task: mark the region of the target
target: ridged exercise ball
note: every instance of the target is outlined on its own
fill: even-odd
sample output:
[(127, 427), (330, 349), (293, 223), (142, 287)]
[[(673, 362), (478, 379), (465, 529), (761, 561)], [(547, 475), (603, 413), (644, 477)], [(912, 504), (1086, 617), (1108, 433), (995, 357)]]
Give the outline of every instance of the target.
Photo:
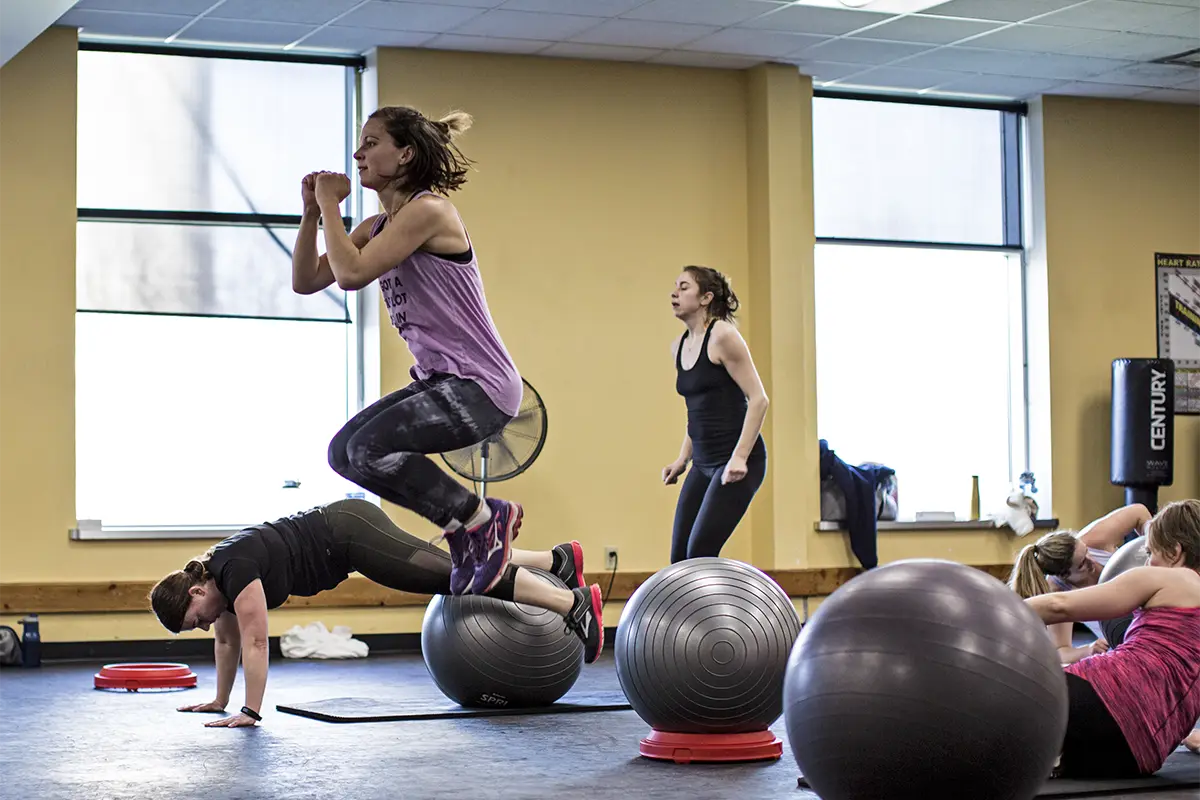
[[(466, 707), (536, 707), (554, 704), (574, 686), (582, 668), (583, 642), (566, 628), (561, 614), (529, 605), (469, 594), (459, 596), (434, 596), (425, 612), (421, 634), (421, 647), (424, 661), (436, 685), (449, 698)], [(567, 588), (558, 577), (536, 568), (528, 572), (558, 587)]]
[(764, 732), (782, 714), (782, 688), (788, 655), (800, 629), (800, 619), (787, 595), (774, 580), (753, 566), (727, 558), (696, 558), (676, 563), (657, 572), (634, 592), (624, 610), (615, 638), (615, 657), (620, 683), (631, 706), (654, 731), (673, 734), (730, 735)]
[(788, 664), (784, 701), (788, 741), (807, 784), (824, 800), (969, 797), (973, 800), (1026, 800), (1035, 797), (1055, 764), (1067, 723), (1067, 685), (1057, 652), (1040, 618), (1000, 580), (972, 567), (943, 560), (915, 559), (888, 564), (854, 577), (820, 604), (798, 638)]

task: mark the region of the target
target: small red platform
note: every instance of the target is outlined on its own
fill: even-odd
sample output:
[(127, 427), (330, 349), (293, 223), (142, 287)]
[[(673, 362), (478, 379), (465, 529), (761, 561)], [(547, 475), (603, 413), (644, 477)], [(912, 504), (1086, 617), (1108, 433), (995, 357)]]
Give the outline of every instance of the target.
[(683, 764), (695, 762), (739, 762), (780, 759), (782, 753), (782, 742), (770, 731), (733, 734), (697, 734), (664, 732), (653, 730), (649, 736), (641, 740), (639, 751), (645, 757)]
[(130, 663), (106, 665), (94, 676), (94, 688), (99, 689), (123, 689), (136, 692), (140, 689), (194, 688), (197, 684), (197, 676), (186, 664), (170, 663)]

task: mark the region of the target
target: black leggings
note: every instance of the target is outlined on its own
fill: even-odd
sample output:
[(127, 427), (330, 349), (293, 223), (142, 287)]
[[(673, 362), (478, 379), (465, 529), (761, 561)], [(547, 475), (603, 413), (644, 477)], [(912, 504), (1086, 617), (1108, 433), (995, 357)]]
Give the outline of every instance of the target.
[(739, 481), (722, 485), (721, 478), (726, 465), (708, 467), (693, 465), (684, 481), (677, 503), (671, 546), (671, 564), (690, 558), (718, 556), (747, 510), (754, 496), (764, 480), (767, 468), (766, 452), (757, 451), (747, 461), (747, 474)]
[(1066, 673), (1069, 702), (1068, 719), (1059, 768), (1056, 774), (1064, 778), (1083, 779), (1109, 779), (1138, 777), (1140, 770), (1124, 735), (1088, 681), (1071, 673)]
[(351, 418), (329, 443), (328, 462), (338, 474), (382, 498), (417, 513), (442, 528), (469, 520), (479, 507), (480, 499), (441, 469), (424, 454), (443, 453), (474, 445), (503, 429), (512, 418), (500, 411), (476, 382), (452, 376), (440, 375), (417, 381), (380, 399)]
[[(356, 571), (374, 582), (395, 590), (429, 595), (450, 593), (451, 560), (446, 552), (402, 530), (377, 506), (365, 500), (349, 499), (332, 502), (323, 508), (335, 554), (347, 571)], [(485, 595), (503, 600), (513, 600), (516, 566), (509, 564), (499, 582)]]

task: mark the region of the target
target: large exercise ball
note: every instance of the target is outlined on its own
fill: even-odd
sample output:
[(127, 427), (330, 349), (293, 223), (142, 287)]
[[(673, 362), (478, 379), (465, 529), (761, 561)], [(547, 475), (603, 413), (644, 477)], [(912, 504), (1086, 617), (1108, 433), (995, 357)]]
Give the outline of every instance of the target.
[(1068, 709), (1066, 681), (1054, 646), (1040, 618), (1002, 582), (978, 569), (947, 561), (923, 559), (896, 562), (856, 576), (824, 601), (806, 625), (790, 655), (784, 697), (788, 741), (807, 783), (824, 800), (968, 797), (972, 800), (1027, 800), (1034, 797), (1051, 772), (1064, 737)]
[(708, 557), (685, 560), (660, 570), (634, 592), (624, 610), (615, 638), (615, 657), (619, 681), (632, 708), (656, 731), (690, 734), (735, 734), (765, 731), (782, 714), (782, 687), (789, 651), (800, 630), (800, 620), (790, 600), (777, 583), (757, 568), (731, 559)]
[(1142, 535), (1126, 543), (1115, 551), (1103, 568), (1098, 581), (1104, 583), (1133, 568), (1147, 565), (1149, 555), (1146, 536)]
[[(459, 596), (435, 596), (428, 605), (422, 624), (421, 644), (424, 661), (436, 685), (449, 698), (466, 707), (539, 707), (554, 704), (573, 687), (582, 669), (583, 642), (566, 628), (561, 614), (524, 604), (468, 594)], [(530, 569), (531, 574), (561, 588), (566, 588), (562, 581), (546, 571)]]

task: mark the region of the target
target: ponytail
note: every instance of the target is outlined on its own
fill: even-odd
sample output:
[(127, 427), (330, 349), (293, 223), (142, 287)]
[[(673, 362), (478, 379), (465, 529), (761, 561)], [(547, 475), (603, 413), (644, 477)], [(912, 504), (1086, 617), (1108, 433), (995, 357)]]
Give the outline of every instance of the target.
[(435, 122), (435, 126), (449, 139), (455, 138), (469, 129), (473, 122), (473, 117), (468, 113), (461, 111), (453, 111)]
[(1011, 589), (1023, 598), (1028, 598), (1055, 591), (1046, 576), (1063, 576), (1070, 572), (1078, 539), (1072, 531), (1056, 531), (1040, 538), (1036, 543), (1024, 546), (1017, 557), (1008, 582)]
[(1024, 599), (1044, 594), (1050, 593), (1052, 589), (1045, 575), (1037, 562), (1038, 544), (1029, 544), (1022, 548), (1016, 560), (1008, 582), (1011, 589), (1019, 596)]
[(740, 303), (727, 277), (718, 271), (709, 267), (690, 265), (683, 269), (690, 274), (696, 282), (701, 296), (711, 293), (712, 299), (707, 308), (708, 314), (711, 319), (718, 319), (730, 323), (734, 322), (735, 312), (740, 308)]

